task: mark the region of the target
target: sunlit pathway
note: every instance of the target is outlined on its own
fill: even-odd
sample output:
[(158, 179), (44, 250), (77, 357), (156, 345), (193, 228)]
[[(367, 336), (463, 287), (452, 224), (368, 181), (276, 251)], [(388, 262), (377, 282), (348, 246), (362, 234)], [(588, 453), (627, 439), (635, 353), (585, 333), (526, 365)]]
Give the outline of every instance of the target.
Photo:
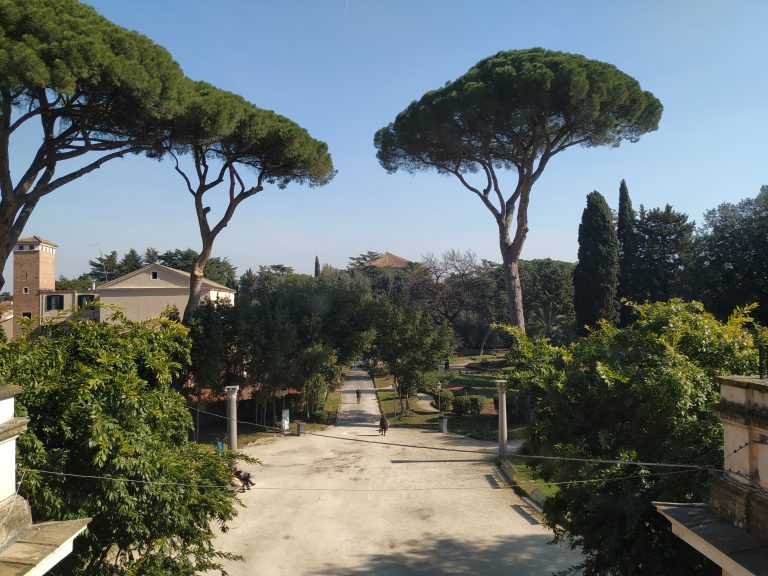
[[(499, 488), (494, 479), (494, 444), (431, 431), (392, 427), (386, 437), (378, 435), (378, 406), (372, 384), (363, 372), (350, 372), (343, 390), (338, 425), (316, 434), (278, 438), (244, 450), (262, 461), (264, 466), (252, 467), (256, 486), (242, 495), (244, 506), (226, 534), (219, 535), (218, 543), (224, 550), (243, 555), (245, 562), (226, 562), (226, 569), (232, 576), (271, 575), (392, 575), (417, 574), (549, 575), (579, 561), (577, 554), (547, 544), (552, 535), (514, 508), (522, 504), (510, 489)], [(358, 405), (355, 390), (359, 385), (363, 395)]]

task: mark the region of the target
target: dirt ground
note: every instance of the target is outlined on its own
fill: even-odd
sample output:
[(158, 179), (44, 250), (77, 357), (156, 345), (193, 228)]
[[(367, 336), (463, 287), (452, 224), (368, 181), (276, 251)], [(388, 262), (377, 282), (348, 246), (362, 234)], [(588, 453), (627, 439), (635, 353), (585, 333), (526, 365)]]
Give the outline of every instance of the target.
[[(256, 486), (240, 496), (244, 506), (228, 532), (218, 535), (217, 546), (245, 557), (243, 562), (225, 562), (226, 571), (232, 576), (271, 575), (396, 575), (419, 574), (546, 575), (579, 562), (579, 554), (548, 544), (551, 534), (530, 515), (514, 492), (497, 482), (493, 463), (495, 444), (432, 431), (400, 428), (394, 423), (385, 437), (378, 434), (379, 409), (372, 383), (363, 372), (353, 371), (347, 376), (337, 425), (317, 433), (277, 438), (245, 448), (245, 452), (262, 460), (263, 466), (250, 466)], [(362, 401), (357, 404), (355, 391), (360, 386)]]

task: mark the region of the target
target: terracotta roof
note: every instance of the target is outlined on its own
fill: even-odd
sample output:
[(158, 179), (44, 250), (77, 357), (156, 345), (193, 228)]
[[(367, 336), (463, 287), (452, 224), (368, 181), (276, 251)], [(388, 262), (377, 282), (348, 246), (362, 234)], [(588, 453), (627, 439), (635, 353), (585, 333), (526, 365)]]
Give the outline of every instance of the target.
[(58, 245), (50, 241), (35, 235), (26, 237), (19, 238), (16, 242), (16, 244), (45, 244), (54, 247), (58, 247)]
[(381, 257), (371, 261), (366, 265), (383, 268), (403, 268), (412, 263), (409, 260), (388, 252), (385, 252)]

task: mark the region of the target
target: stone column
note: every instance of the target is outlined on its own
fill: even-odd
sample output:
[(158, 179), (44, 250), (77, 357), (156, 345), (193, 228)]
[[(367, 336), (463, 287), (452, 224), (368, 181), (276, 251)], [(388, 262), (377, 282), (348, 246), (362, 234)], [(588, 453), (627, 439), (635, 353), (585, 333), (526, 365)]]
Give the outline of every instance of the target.
[(239, 386), (225, 386), (227, 397), (226, 411), (228, 428), (229, 448), (232, 450), (237, 450), (237, 395), (239, 390)]
[(505, 456), (507, 453), (507, 426), (506, 403), (506, 380), (496, 380), (495, 383), (497, 387), (498, 397), (498, 430), (499, 452), (499, 456)]

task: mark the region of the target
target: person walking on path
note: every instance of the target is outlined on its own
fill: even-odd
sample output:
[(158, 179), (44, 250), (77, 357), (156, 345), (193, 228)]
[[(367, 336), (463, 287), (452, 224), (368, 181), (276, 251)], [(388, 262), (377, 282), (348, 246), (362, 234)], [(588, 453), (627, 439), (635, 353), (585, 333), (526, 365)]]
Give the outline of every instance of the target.
[(356, 391), (356, 393), (357, 403), (359, 404), (361, 400), (361, 391), (359, 387), (358, 387)]
[(387, 431), (389, 427), (389, 424), (385, 414), (382, 414), (380, 421), (379, 433), (385, 436)]

